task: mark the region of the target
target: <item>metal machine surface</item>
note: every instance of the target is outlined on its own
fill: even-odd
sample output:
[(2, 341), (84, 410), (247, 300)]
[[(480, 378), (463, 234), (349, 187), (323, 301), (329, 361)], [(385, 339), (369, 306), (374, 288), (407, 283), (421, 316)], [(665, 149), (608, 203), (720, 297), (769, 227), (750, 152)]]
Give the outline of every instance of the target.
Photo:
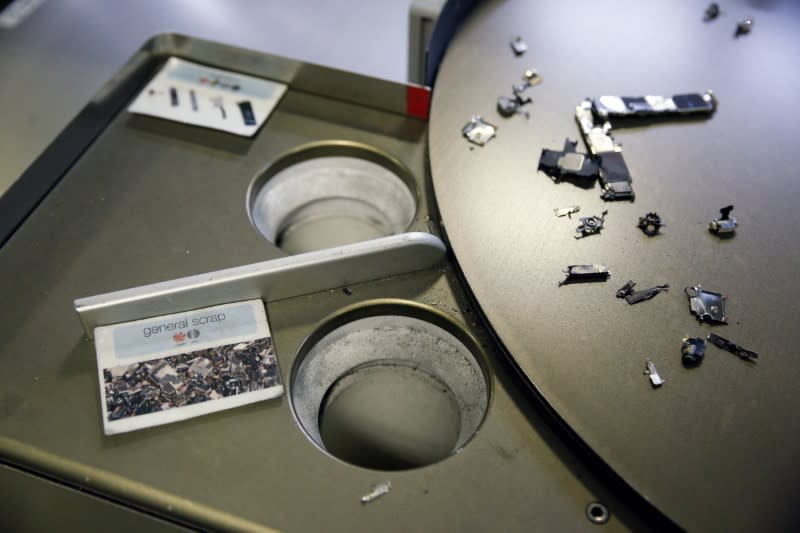
[[(800, 76), (786, 66), (800, 63), (799, 12), (797, 3), (727, 2), (723, 16), (704, 22), (702, 5), (695, 2), (529, 2), (487, 1), (475, 8), (450, 45), (438, 72), (432, 105), (429, 145), (432, 177), (445, 233), (463, 277), (499, 342), (536, 393), (584, 443), (633, 488), (682, 528), (695, 531), (792, 530), (799, 524), (792, 505), (800, 498), (800, 433), (796, 313), (800, 290), (796, 272), (800, 259), (796, 233), (800, 188), (793, 154), (799, 126), (789, 110), (796, 108)], [(712, 117), (663, 123), (652, 122), (614, 131), (635, 181), (636, 203), (604, 202), (594, 190), (553, 182), (536, 168), (541, 149), (561, 146), (566, 138), (580, 138), (574, 115), (575, 106), (587, 97), (605, 94), (672, 94), (688, 87), (714, 90), (720, 105)], [(706, 336), (711, 330), (759, 352), (758, 363), (738, 359), (721, 350), (707, 351), (703, 366), (685, 369), (681, 361), (681, 338)], [(528, 68), (536, 68), (543, 78), (527, 108), (531, 118), (503, 118), (493, 112), (495, 99)], [(681, 288), (701, 284), (727, 294), (728, 324), (697, 321)], [(601, 235), (573, 240), (574, 221), (553, 216), (553, 209), (577, 203), (589, 215), (608, 209)], [(629, 278), (678, 288), (633, 307), (616, 300), (615, 291)], [(610, 282), (558, 285), (565, 265), (597, 263), (608, 267)], [(496, 139), (482, 148), (472, 147), (460, 136), (460, 128), (474, 114), (498, 125)], [(738, 227), (725, 235), (709, 231), (709, 221), (728, 204), (735, 204)], [(636, 227), (641, 213), (657, 211), (666, 224), (651, 238)], [(509, 39), (521, 34), (529, 48), (521, 58), (509, 51)], [(752, 16), (757, 23), (748, 34), (735, 36), (736, 21)], [(651, 382), (641, 374), (646, 361), (656, 367), (660, 378)]]
[[(8, 491), (23, 484), (58, 502), (85, 493), (75, 513), (100, 508), (139, 513), (131, 521), (152, 517), (177, 525), (206, 530), (358, 531), (392, 528), (402, 530), (593, 530), (600, 521), (607, 530), (642, 530), (669, 522), (582, 457), (524, 388), (487, 335), (458, 278), (452, 258), (441, 253), (436, 211), (425, 164), (427, 121), (408, 114), (407, 95), (423, 90), (179, 35), (161, 35), (147, 43), (2, 199), (19, 209), (2, 211), (6, 239), (0, 250), (0, 277), (7, 305), (0, 310), (0, 356), (6, 369), (0, 378), (0, 461), (10, 470)], [(300, 294), (281, 289), (263, 294), (285, 383), (292, 384), (297, 358), (312, 359), (314, 343), (348, 321), (400, 315), (404, 322), (423, 320), (444, 331), (473, 354), (486, 409), (447, 454), (427, 457), (422, 467), (362, 467), (328, 453), (300, 427), (290, 405), (294, 390), (283, 398), (138, 432), (106, 437), (102, 431), (94, 350), (72, 305), (75, 299), (136, 287), (140, 289), (114, 297), (85, 300), (77, 306), (88, 325), (133, 318), (114, 314), (133, 300), (160, 313), (178, 285), (158, 285), (159, 295), (146, 286), (175, 279), (190, 300), (172, 299), (173, 305), (198, 305), (197, 292), (218, 297), (224, 283), (236, 283), (236, 298), (253, 297), (253, 291), (273, 290), (266, 277), (295, 285), (291, 275), (321, 266), (339, 251), (351, 261), (364, 256), (357, 278), (328, 273), (324, 290), (313, 280)], [(416, 209), (407, 230), (412, 242), (423, 241), (433, 263), (390, 261), (374, 248), (380, 263), (345, 246), (293, 257), (263, 236), (249, 218), (247, 194), (267, 166), (300, 148), (333, 142), (366, 146), (392, 157), (411, 175)], [(290, 88), (261, 131), (252, 140), (128, 113), (123, 106), (170, 55), (282, 82)], [(0, 503), (0, 525), (37, 528), (27, 509), (4, 497)], [(68, 505), (53, 506), (65, 524), (77, 524)], [(230, 276), (208, 284), (191, 277), (221, 271)], [(468, 392), (457, 396), (455, 409), (470, 401)], [(50, 491), (52, 481), (69, 494)], [(339, 403), (338, 416), (351, 413)], [(418, 249), (401, 245), (399, 254)]]

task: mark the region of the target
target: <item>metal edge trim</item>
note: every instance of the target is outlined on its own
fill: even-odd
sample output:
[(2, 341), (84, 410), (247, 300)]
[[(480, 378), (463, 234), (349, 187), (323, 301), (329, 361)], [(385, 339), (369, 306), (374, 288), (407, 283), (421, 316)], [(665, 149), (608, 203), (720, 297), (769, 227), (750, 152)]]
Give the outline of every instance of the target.
[(379, 279), (433, 267), (444, 259), (447, 249), (439, 238), (428, 233), (411, 232), (392, 236), (256, 263), (78, 299), (74, 301), (74, 307), (80, 318), (87, 337), (92, 338), (96, 327), (243, 300), (259, 298), (269, 302), (351, 284)]

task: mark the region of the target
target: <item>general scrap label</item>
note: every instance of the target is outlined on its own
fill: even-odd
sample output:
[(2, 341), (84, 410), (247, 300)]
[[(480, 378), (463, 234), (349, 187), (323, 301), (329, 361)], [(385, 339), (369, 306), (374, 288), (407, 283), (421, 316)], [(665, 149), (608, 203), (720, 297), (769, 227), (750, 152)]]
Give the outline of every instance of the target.
[(280, 372), (262, 300), (253, 300), (96, 328), (95, 335), (104, 432), (109, 435), (182, 420), (208, 413), (276, 397), (283, 393)]

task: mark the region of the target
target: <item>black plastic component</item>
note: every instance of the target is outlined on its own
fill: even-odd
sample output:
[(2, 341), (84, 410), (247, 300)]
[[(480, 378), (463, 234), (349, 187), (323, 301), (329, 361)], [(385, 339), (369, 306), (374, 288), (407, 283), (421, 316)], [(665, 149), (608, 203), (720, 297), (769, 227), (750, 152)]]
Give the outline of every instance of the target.
[(555, 181), (570, 176), (584, 178), (594, 178), (598, 177), (600, 168), (598, 162), (587, 154), (580, 153), (576, 152), (577, 141), (572, 141), (566, 138), (563, 151), (543, 149), (540, 157), (538, 169), (542, 171)]
[(602, 186), (602, 190), (601, 197), (605, 200), (633, 200), (635, 197), (631, 184), (632, 178), (626, 164), (625, 163), (621, 152), (607, 152), (599, 155), (600, 165), (600, 178)]
[(245, 125), (255, 125), (256, 121), (252, 107), (250, 101), (242, 101), (237, 104), (240, 110)]
[(715, 345), (720, 348), (730, 352), (744, 360), (751, 361), (754, 359), (758, 358), (758, 353), (750, 350), (745, 349), (732, 342), (713, 333), (710, 333), (707, 337), (708, 340)]
[(654, 212), (650, 212), (644, 216), (639, 218), (638, 227), (642, 230), (644, 234), (650, 237), (657, 235), (661, 227), (665, 225), (658, 214)]
[(682, 363), (686, 366), (696, 366), (700, 364), (704, 358), (706, 342), (701, 338), (684, 338), (681, 350), (682, 356)]
[(588, 178), (600, 178), (602, 189), (601, 197), (605, 200), (633, 200), (635, 196), (631, 185), (632, 179), (621, 152), (607, 152), (595, 157), (576, 151), (577, 142), (566, 139), (563, 151), (543, 149), (540, 157), (538, 169), (542, 171), (556, 181), (569, 177)]
[(709, 5), (706, 9), (704, 15), (704, 20), (709, 21), (716, 19), (720, 13), (720, 6), (715, 2)]
[(179, 102), (177, 90), (175, 87), (171, 87), (170, 86), (169, 91), (171, 106), (176, 107), (179, 105)]

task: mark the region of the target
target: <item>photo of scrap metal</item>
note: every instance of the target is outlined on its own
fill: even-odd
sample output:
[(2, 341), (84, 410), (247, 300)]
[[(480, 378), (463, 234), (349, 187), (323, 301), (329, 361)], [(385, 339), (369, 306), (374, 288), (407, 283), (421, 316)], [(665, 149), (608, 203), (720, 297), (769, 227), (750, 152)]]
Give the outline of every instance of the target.
[(257, 391), (280, 385), (281, 379), (272, 338), (266, 337), (246, 342), (237, 343), (110, 368), (103, 370), (106, 406), (109, 421), (117, 420), (232, 396), (247, 392)]

